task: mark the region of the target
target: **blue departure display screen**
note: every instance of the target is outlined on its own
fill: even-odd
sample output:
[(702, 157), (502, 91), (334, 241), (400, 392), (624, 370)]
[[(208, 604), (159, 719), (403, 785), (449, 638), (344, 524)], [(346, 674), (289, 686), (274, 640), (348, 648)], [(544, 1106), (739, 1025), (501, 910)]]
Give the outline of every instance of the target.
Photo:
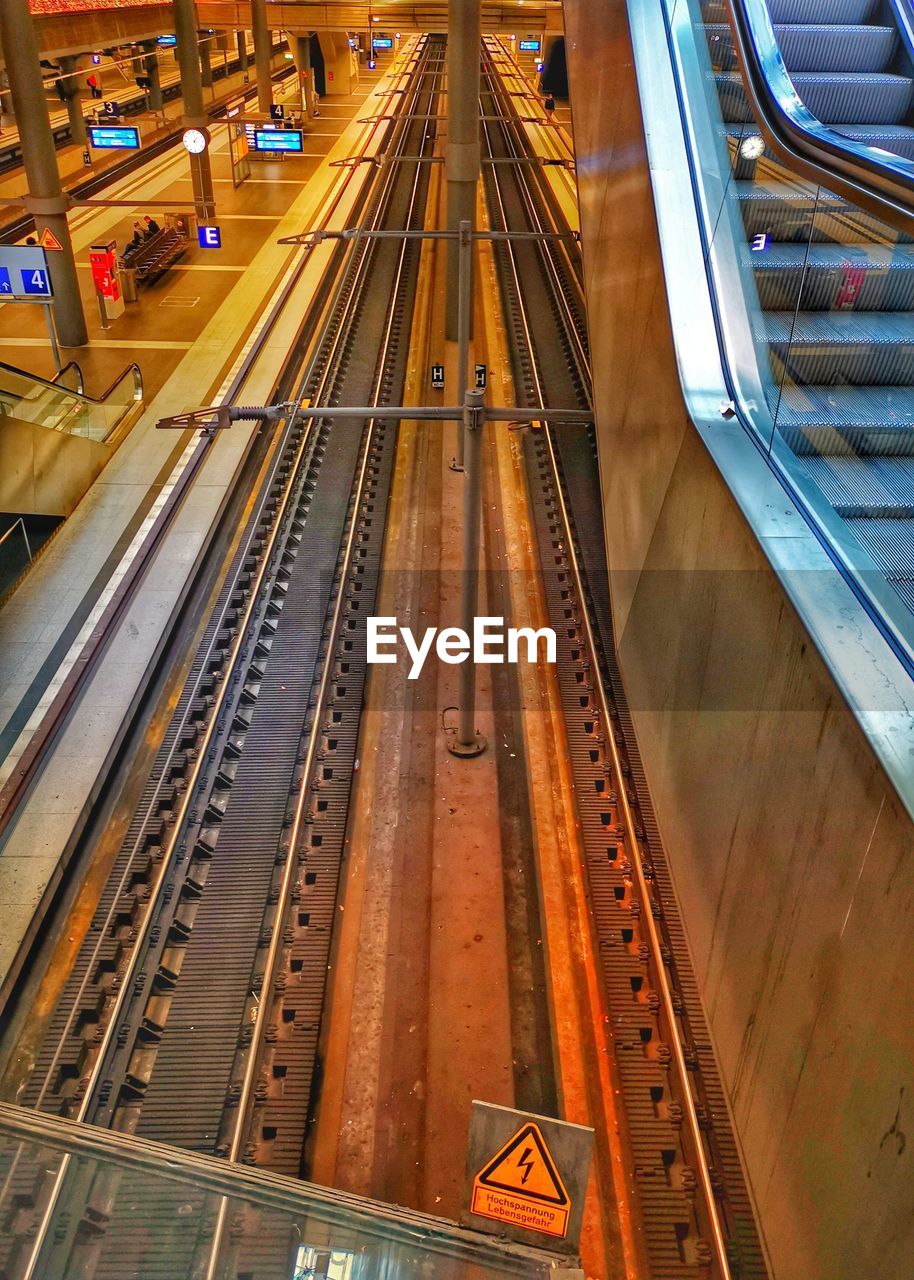
[(91, 146), (98, 149), (140, 149), (140, 137), (138, 128), (125, 126), (89, 126), (88, 131)]
[(388, 49), (392, 48), (393, 44), (392, 38), (384, 37), (379, 37), (377, 38), (373, 38), (372, 45), (374, 49)]
[(519, 43), (519, 50), (527, 52), (540, 52), (540, 40), (521, 40)]
[(171, 47), (176, 46), (176, 35), (173, 34), (169, 35), (164, 35), (156, 37), (156, 43), (160, 46)]
[(254, 150), (268, 152), (301, 153), (303, 149), (303, 134), (301, 130), (258, 130), (254, 130)]

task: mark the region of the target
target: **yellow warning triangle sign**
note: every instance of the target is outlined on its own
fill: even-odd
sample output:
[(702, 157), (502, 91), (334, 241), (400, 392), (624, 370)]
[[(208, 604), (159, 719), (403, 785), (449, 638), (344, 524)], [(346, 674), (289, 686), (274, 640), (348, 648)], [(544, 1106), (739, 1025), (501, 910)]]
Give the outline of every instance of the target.
[(39, 238), (39, 244), (42, 249), (53, 251), (63, 251), (63, 246), (50, 229), (46, 227), (41, 232)]
[(536, 1124), (528, 1123), (512, 1136), (485, 1168), (477, 1176), (477, 1185), (511, 1193), (522, 1198), (563, 1207), (569, 1206), (569, 1197), (541, 1132)]

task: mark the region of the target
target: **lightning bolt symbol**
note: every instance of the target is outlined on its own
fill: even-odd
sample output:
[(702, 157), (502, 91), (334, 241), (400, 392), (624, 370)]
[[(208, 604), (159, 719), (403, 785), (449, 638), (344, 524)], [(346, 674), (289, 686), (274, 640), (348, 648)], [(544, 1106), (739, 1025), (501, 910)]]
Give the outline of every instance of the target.
[(535, 1163), (530, 1157), (533, 1153), (533, 1149), (527, 1145), (518, 1161), (518, 1167), (525, 1171), (521, 1180), (521, 1185), (525, 1184)]

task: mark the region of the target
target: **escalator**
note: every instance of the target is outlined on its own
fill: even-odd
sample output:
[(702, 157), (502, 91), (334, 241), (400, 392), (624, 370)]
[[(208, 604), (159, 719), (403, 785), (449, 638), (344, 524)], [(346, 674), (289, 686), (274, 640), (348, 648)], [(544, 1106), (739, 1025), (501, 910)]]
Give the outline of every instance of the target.
[[(705, 1), (695, 6), (696, 30), (707, 47), (707, 72), (716, 92), (720, 113), (714, 129), (726, 147), (726, 199), (738, 209), (737, 248), (767, 421), (756, 424), (772, 454), (789, 452), (805, 480), (820, 492), (842, 524), (824, 532), (842, 543), (842, 553), (858, 563), (863, 580), (881, 576), (906, 609), (876, 588), (906, 636), (914, 631), (908, 610), (914, 610), (914, 243), (903, 218), (891, 222), (804, 178), (767, 144), (746, 93), (724, 4)], [(770, 16), (791, 80), (806, 106), (818, 119), (854, 142), (914, 156), (914, 131), (909, 124), (914, 83), (902, 58), (896, 27), (875, 21), (877, 6), (870, 0), (770, 0)]]
[(143, 380), (138, 366), (130, 364), (101, 396), (86, 395), (80, 366), (72, 362), (49, 380), (0, 362), (0, 598), (28, 567), (36, 551), (62, 519), (69, 515), (98, 475), (143, 408)]
[[(774, 40), (799, 99), (814, 117), (851, 140), (914, 160), (914, 54), (904, 20), (890, 0), (767, 0), (759, 0), (757, 20), (767, 12), (772, 25)], [(715, 50), (716, 71), (724, 101), (737, 107), (744, 100), (724, 3), (706, 3), (702, 6), (709, 43)]]

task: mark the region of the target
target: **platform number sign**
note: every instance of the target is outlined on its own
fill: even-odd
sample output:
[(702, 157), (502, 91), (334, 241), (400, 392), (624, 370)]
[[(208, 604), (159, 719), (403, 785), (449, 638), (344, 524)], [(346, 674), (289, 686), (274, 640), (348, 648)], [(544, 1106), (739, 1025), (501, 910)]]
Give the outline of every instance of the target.
[(431, 370), (431, 385), (433, 390), (440, 390), (444, 389), (445, 383), (445, 372), (444, 365), (440, 364), (433, 364)]
[(476, 363), (474, 367), (474, 385), (476, 390), (485, 390), (487, 386), (487, 364)]
[(121, 110), (120, 103), (115, 100), (108, 100), (103, 103), (103, 114), (107, 117), (116, 118), (120, 116)]
[(270, 107), (270, 118), (273, 120), (283, 120), (285, 115), (285, 109), (283, 104), (272, 103)]
[(51, 298), (52, 294), (48, 273), (46, 269), (35, 268), (21, 269), (22, 292), (28, 296)]

